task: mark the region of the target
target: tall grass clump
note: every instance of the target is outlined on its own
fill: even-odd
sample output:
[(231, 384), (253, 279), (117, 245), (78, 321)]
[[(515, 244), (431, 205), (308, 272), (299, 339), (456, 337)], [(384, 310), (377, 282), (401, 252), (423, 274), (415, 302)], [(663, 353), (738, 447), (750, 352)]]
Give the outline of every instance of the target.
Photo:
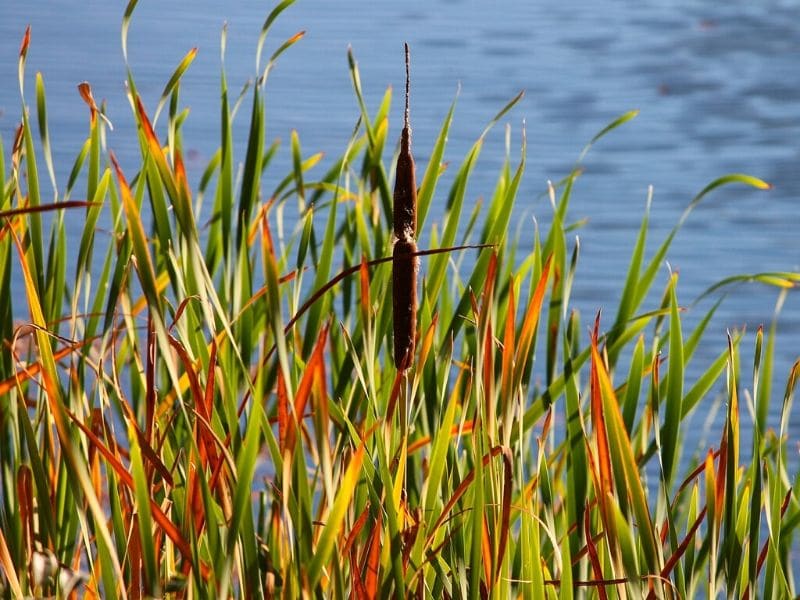
[[(691, 200), (677, 226), (649, 253), (646, 211), (612, 318), (583, 320), (569, 302), (579, 257), (568, 209), (580, 167), (548, 189), (553, 214), (528, 248), (507, 237), (526, 161), (524, 129), (518, 155), (508, 152), (483, 213), (469, 212), (467, 188), (487, 134), (521, 96), (512, 99), (484, 130), (441, 190), (445, 150), (454, 105), (443, 122), (416, 192), (416, 223), (409, 240), (394, 234), (392, 180), (397, 147), (389, 133), (390, 91), (375, 108), (366, 106), (353, 53), (348, 56), (359, 116), (343, 152), (321, 175), (312, 172), (322, 156), (304, 154), (296, 134), (290, 140), (291, 171), (277, 174), (272, 161), (281, 148), (265, 139), (264, 85), (277, 58), (302, 37), (302, 32), (279, 44), (264, 64), (270, 26), (292, 0), (283, 1), (267, 16), (258, 42), (256, 82), (239, 98), (220, 74), (220, 143), (196, 185), (189, 185), (183, 158), (181, 79), (196, 51), (187, 52), (158, 98), (142, 98), (129, 69), (127, 95), (138, 127), (139, 161), (121, 166), (113, 152), (116, 141), (88, 83), (79, 87), (88, 109), (87, 135), (66, 181), (57, 179), (50, 151), (44, 78), (29, 90), (25, 66), (30, 33), (26, 31), (19, 57), (21, 123), (13, 139), (0, 142), (0, 596), (43, 596), (221, 598), (229, 597), (712, 598), (789, 598), (798, 593), (793, 573), (800, 509), (786, 438), (800, 360), (773, 385), (775, 325), (751, 334), (732, 332), (710, 365), (692, 360), (717, 304), (690, 330), (684, 326), (677, 274), (658, 277), (673, 239), (691, 210), (708, 195), (733, 184), (768, 188), (760, 179), (736, 173), (715, 179)], [(391, 292), (399, 247), (415, 274), (413, 330), (404, 343), (412, 351), (398, 358)], [(710, 407), (719, 388), (726, 390), (724, 423), (712, 446), (696, 461), (681, 450), (690, 414)], [(747, 279), (779, 287), (782, 298), (800, 283), (800, 274), (771, 272), (725, 279), (720, 286)], [(66, 219), (83, 219), (80, 238), (67, 237)], [(122, 18), (123, 53), (134, 9), (133, 0)], [(234, 140), (234, 120), (249, 122), (247, 140)], [(778, 430), (767, 426), (768, 407), (779, 404)], [(635, 115), (628, 112), (600, 132), (593, 142)], [(419, 232), (429, 233), (431, 248), (416, 249)], [(440, 220), (431, 219), (433, 202), (445, 206)], [(741, 359), (754, 347), (752, 365)]]

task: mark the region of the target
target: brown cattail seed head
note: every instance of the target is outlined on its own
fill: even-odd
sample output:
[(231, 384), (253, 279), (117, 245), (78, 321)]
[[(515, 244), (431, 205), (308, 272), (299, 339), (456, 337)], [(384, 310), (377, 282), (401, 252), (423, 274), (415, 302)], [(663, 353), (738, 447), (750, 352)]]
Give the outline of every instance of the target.
[(417, 202), (415, 168), (414, 160), (411, 151), (411, 132), (409, 116), (410, 74), (410, 53), (407, 43), (405, 47), (406, 71), (406, 79), (404, 125), (401, 136), (400, 150), (397, 162), (395, 175), (394, 204), (394, 231), (397, 239), (412, 241), (416, 239), (417, 221)]
[(417, 274), (419, 262), (419, 258), (413, 254), (417, 252), (417, 247), (414, 242), (401, 239), (395, 244), (393, 254), (393, 315), (394, 337), (394, 360), (397, 370), (404, 370), (409, 369), (413, 361), (415, 342), (417, 303)]
[(397, 160), (394, 196), (394, 208), (393, 215), (395, 236), (399, 239), (409, 241), (415, 240), (417, 227), (417, 199), (414, 161), (410, 151), (410, 129), (407, 127), (403, 129), (401, 140), (401, 150)]

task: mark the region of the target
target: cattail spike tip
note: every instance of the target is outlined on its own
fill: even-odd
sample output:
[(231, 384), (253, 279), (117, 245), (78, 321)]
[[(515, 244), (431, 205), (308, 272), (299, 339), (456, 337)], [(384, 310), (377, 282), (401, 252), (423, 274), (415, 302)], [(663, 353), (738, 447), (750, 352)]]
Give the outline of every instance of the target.
[(410, 51), (408, 43), (404, 43), (405, 53), (406, 80), (405, 93), (405, 109), (404, 128), (408, 129), (410, 120), (409, 115), (410, 78)]

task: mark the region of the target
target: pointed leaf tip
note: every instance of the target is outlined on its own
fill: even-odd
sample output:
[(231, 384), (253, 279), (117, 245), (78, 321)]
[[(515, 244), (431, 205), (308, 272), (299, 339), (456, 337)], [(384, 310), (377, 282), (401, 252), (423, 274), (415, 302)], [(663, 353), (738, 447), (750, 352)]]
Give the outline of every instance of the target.
[(27, 24), (20, 47), (19, 54), (20, 58), (25, 58), (27, 53), (30, 42), (31, 34), (31, 26)]

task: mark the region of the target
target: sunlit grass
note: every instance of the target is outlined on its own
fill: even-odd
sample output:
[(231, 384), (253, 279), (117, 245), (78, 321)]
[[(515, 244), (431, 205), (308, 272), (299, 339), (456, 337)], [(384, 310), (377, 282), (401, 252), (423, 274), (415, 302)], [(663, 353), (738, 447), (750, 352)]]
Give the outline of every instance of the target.
[[(553, 215), (528, 249), (507, 237), (526, 161), (525, 132), (515, 132), (520, 152), (506, 155), (493, 194), (479, 215), (469, 213), (467, 188), (486, 136), (522, 96), (502, 108), (461, 161), (452, 161), (449, 189), (439, 188), (454, 105), (448, 112), (418, 182), (416, 231), (433, 241), (421, 252), (414, 352), (409, 370), (397, 372), (393, 358), (392, 273), (392, 190), (398, 145), (389, 135), (390, 91), (373, 110), (362, 97), (357, 64), (350, 54), (351, 76), (360, 117), (345, 150), (316, 176), (321, 155), (304, 155), (296, 134), (286, 150), (265, 140), (264, 84), (276, 59), (303, 35), (278, 43), (266, 65), (260, 60), (270, 26), (292, 0), (285, 0), (267, 17), (258, 43), (259, 71), (238, 112), (222, 72), (220, 144), (195, 188), (184, 169), (180, 83), (195, 54), (184, 56), (158, 99), (142, 99), (128, 71), (129, 101), (138, 126), (139, 163), (123, 169), (105, 143), (108, 123), (86, 83), (79, 90), (89, 109), (88, 134), (65, 184), (56, 180), (48, 138), (44, 77), (36, 76), (35, 111), (28, 112), (25, 63), (30, 36), (26, 33), (20, 52), (21, 125), (14, 140), (0, 140), (0, 509), (0, 588), (4, 597), (67, 595), (95, 597), (312, 597), (673, 598), (712, 597), (789, 598), (797, 593), (791, 562), (800, 515), (795, 473), (789, 471), (786, 440), (800, 358), (789, 373), (773, 373), (775, 326), (753, 333), (733, 332), (710, 364), (696, 364), (693, 356), (717, 305), (686, 331), (677, 273), (662, 277), (670, 245), (691, 210), (710, 193), (724, 194), (726, 185), (769, 186), (755, 177), (733, 173), (714, 180), (697, 194), (667, 238), (648, 254), (648, 212), (631, 247), (631, 261), (613, 318), (583, 321), (569, 301), (579, 259), (568, 208), (581, 165), (549, 189)], [(709, 407), (718, 389), (727, 389), (724, 424), (697, 465), (682, 451), (689, 415)], [(775, 286), (781, 299), (800, 283), (800, 273), (765, 272), (708, 282), (708, 294), (745, 279)], [(271, 190), (262, 175), (277, 152), (288, 152), (292, 167)], [(235, 155), (233, 118), (250, 122), (243, 156)], [(602, 129), (590, 145), (636, 116), (630, 111)], [(81, 237), (67, 237), (65, 219), (83, 218)], [(767, 427), (768, 407), (781, 405), (779, 431)], [(127, 8), (122, 25), (123, 50), (136, 1)], [(742, 363), (742, 348), (753, 348), (754, 364)], [(434, 222), (432, 202), (446, 207)], [(102, 223), (111, 236), (95, 236)]]

